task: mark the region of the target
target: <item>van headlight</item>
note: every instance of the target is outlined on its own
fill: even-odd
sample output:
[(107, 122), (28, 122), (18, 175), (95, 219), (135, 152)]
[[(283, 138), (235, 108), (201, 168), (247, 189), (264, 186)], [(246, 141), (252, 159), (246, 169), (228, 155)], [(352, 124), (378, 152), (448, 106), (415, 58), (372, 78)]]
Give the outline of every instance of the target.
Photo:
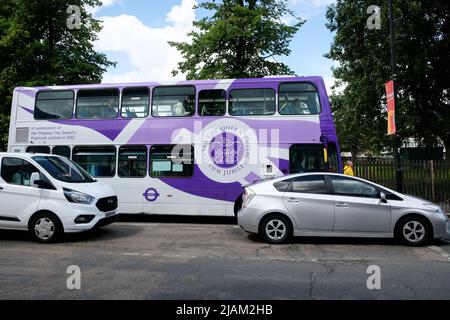
[(63, 191), (66, 198), (69, 202), (75, 203), (88, 204), (92, 204), (95, 199), (95, 198), (87, 194), (77, 191), (65, 188), (63, 188)]

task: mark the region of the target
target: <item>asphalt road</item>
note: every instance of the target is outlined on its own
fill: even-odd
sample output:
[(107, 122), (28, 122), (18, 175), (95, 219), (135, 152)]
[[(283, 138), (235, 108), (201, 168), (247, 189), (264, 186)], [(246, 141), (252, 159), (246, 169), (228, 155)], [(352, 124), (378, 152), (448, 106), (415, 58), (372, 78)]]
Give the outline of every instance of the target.
[[(229, 220), (215, 219), (185, 219), (181, 222), (174, 219), (152, 218), (145, 221), (120, 222), (92, 232), (70, 236), (62, 243), (44, 245), (30, 242), (23, 232), (0, 231), (0, 299), (450, 299), (450, 243), (441, 241), (419, 248), (401, 246), (390, 240), (345, 239), (331, 238), (296, 238), (292, 244), (274, 246), (263, 243), (258, 236), (247, 234)], [(67, 290), (67, 267), (77, 265), (81, 271), (81, 289)], [(366, 269), (371, 265), (379, 265), (381, 274), (381, 289), (367, 289), (367, 280), (369, 276)]]

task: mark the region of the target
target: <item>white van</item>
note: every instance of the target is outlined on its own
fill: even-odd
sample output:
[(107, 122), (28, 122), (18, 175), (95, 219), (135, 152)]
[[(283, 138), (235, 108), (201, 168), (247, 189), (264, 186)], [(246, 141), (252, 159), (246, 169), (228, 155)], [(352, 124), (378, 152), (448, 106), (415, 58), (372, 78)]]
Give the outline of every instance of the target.
[(0, 153), (0, 229), (27, 230), (34, 239), (40, 242), (51, 242), (57, 239), (64, 233), (79, 232), (106, 225), (115, 221), (118, 203), (116, 194), (111, 187), (95, 180), (77, 164), (64, 157), (45, 154), (11, 153)]

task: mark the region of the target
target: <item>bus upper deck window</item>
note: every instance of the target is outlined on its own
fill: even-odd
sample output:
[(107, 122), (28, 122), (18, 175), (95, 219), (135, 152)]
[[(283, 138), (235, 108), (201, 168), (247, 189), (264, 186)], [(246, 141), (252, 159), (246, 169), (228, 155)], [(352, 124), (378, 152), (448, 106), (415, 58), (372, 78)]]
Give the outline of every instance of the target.
[(143, 118), (148, 116), (149, 104), (149, 88), (145, 87), (140, 88), (128, 88), (124, 89), (122, 93), (122, 97), (121, 116), (124, 118)]
[(153, 89), (152, 110), (152, 115), (155, 117), (181, 117), (192, 116), (195, 111), (195, 87), (191, 86), (164, 86), (162, 87), (157, 87)]
[(273, 115), (275, 112), (275, 90), (271, 89), (235, 89), (230, 92), (229, 101), (229, 111), (230, 115), (240, 116), (263, 115)]
[(72, 118), (73, 112), (74, 92), (70, 90), (59, 91), (42, 91), (37, 93), (35, 108), (34, 113), (34, 119), (38, 120), (51, 119), (68, 119)]
[(77, 118), (84, 119), (99, 119), (116, 118), (118, 114), (119, 102), (119, 93), (118, 89), (97, 89), (95, 90), (89, 89), (78, 90), (76, 112)]
[(313, 85), (308, 83), (293, 82), (291, 83), (281, 83), (279, 89), (279, 113), (283, 115), (314, 115), (319, 114), (321, 109), (320, 107), (319, 96), (317, 90)]
[(199, 109), (198, 113), (202, 116), (220, 116), (224, 115), (226, 111), (226, 107), (225, 90), (203, 90), (199, 92), (198, 105), (198, 109)]

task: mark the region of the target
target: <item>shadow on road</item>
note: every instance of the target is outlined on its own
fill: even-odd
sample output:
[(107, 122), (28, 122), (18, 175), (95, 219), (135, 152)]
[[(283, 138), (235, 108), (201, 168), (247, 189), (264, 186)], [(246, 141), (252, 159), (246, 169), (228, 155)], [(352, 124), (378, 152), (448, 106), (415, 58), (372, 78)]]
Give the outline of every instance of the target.
[[(295, 237), (290, 240), (288, 244), (308, 244), (349, 245), (391, 245), (404, 246), (394, 239), (386, 238), (368, 238), (334, 237)], [(249, 234), (248, 239), (256, 243), (266, 243), (258, 234)], [(450, 245), (450, 242), (442, 240), (434, 240), (427, 244), (429, 245), (444, 246)]]
[(126, 225), (119, 228), (115, 228), (113, 224), (101, 228), (87, 231), (79, 233), (73, 233), (65, 234), (61, 242), (69, 243), (86, 242), (86, 241), (93, 242), (98, 242), (102, 241), (115, 240), (123, 238), (127, 238), (132, 237), (144, 231), (146, 228), (133, 225)]
[(192, 216), (170, 215), (148, 215), (146, 214), (136, 215), (120, 214), (118, 222), (153, 222), (170, 223), (203, 224), (237, 224), (237, 219), (234, 217), (226, 217), (218, 216), (220, 217), (212, 216)]
[(0, 230), (0, 241), (25, 241), (30, 240), (30, 239), (26, 231), (6, 230)]
[[(87, 242), (108, 241), (108, 240), (132, 237), (141, 232), (144, 231), (144, 227), (126, 225), (119, 228), (115, 228), (110, 226), (106, 226), (101, 228), (82, 232), (78, 233), (67, 233), (56, 243), (68, 243)], [(0, 241), (27, 241), (32, 242), (33, 240), (26, 231), (6, 230), (0, 230)]]

